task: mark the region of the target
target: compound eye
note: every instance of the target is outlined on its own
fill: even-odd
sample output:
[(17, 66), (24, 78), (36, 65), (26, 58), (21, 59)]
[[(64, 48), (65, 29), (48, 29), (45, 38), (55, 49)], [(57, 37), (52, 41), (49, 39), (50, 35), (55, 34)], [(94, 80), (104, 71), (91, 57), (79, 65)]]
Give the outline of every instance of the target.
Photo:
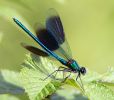
[(85, 67), (81, 67), (81, 71), (80, 71), (84, 76), (86, 72), (86, 71)]

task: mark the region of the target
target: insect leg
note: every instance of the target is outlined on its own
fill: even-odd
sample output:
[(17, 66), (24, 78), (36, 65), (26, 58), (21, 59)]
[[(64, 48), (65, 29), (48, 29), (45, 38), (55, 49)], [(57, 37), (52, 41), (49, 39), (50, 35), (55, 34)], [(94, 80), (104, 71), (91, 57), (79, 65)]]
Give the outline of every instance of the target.
[(72, 70), (68, 68), (66, 68), (65, 70), (64, 68), (63, 74), (66, 72), (70, 72), (70, 74), (69, 75), (65, 77), (63, 82), (67, 80), (66, 79), (70, 77)]
[[(66, 69), (65, 67), (61, 66), (58, 68), (58, 70), (63, 69), (63, 70)], [(56, 76), (58, 72), (57, 70), (54, 77), (56, 77)]]
[[(81, 88), (82, 88), (83, 92), (85, 91), (84, 88), (83, 83), (80, 76), (80, 74), (79, 72), (76, 78), (76, 80)], [(80, 80), (80, 82), (78, 82), (78, 77)], [(80, 83), (81, 81), (81, 85)]]
[(81, 86), (82, 89), (84, 93), (85, 92), (83, 83), (81, 79), (81, 77), (79, 77), (80, 78)]
[(60, 71), (64, 71), (62, 70), (56, 70), (50, 74), (45, 78), (42, 80), (45, 80), (49, 77), (53, 75), (54, 73)]
[(79, 76), (79, 72), (76, 78), (76, 82)]

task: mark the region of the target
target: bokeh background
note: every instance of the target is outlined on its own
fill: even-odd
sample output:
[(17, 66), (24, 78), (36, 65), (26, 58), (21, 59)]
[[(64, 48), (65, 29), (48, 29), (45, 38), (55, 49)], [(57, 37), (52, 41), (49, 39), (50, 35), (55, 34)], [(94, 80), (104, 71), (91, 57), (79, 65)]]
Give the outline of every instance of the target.
[(97, 72), (102, 73), (106, 71), (108, 67), (113, 67), (114, 65), (114, 0), (85, 0), (87, 1), (81, 0), (0, 0), (0, 68), (3, 69), (8, 69), (12, 70), (19, 71), (21, 68), (20, 64), (24, 61), (25, 55), (28, 51), (27, 51), (20, 46), (20, 43), (23, 42), (34, 45), (38, 45), (30, 38), (13, 22), (12, 17), (15, 17), (25, 24), (32, 32), (35, 32), (36, 24), (40, 22), (45, 22), (46, 13), (49, 8), (55, 8), (58, 12), (62, 20), (67, 39), (71, 48), (74, 59), (76, 59), (80, 65), (87, 67), (89, 70), (93, 70)]

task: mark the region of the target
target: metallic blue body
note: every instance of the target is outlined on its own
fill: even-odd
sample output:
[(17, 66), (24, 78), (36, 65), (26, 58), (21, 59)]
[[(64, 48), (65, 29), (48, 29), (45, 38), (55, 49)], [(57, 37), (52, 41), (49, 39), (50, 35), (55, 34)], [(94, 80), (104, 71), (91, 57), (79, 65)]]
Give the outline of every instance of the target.
[(66, 61), (65, 60), (61, 58), (53, 52), (51, 51), (42, 44), (39, 39), (28, 30), (22, 23), (17, 20), (18, 19), (13, 18), (13, 19), (16, 23), (18, 25), (31, 37), (45, 50), (48, 54), (54, 57), (62, 63), (65, 64), (68, 62)]
[(69, 67), (73, 70), (76, 71), (80, 71), (80, 67), (79, 66), (75, 60), (74, 59), (71, 64), (70, 62), (68, 66), (68, 61), (67, 61), (64, 59), (63, 59), (56, 54), (50, 50), (44, 45), (43, 46), (42, 42), (38, 39), (39, 38), (34, 35), (32, 34), (34, 33), (32, 33), (19, 21), (15, 18), (13, 18), (13, 19), (17, 25), (21, 27), (25, 32), (37, 42), (47, 53), (55, 58), (59, 61), (64, 65)]

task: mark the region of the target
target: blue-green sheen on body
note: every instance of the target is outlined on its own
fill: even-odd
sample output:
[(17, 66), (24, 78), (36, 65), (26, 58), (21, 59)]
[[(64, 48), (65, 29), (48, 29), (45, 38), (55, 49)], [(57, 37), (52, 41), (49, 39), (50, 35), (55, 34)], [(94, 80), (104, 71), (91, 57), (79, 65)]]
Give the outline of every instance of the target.
[(73, 61), (71, 64), (71, 68), (73, 69), (80, 70), (80, 68), (76, 61)]

